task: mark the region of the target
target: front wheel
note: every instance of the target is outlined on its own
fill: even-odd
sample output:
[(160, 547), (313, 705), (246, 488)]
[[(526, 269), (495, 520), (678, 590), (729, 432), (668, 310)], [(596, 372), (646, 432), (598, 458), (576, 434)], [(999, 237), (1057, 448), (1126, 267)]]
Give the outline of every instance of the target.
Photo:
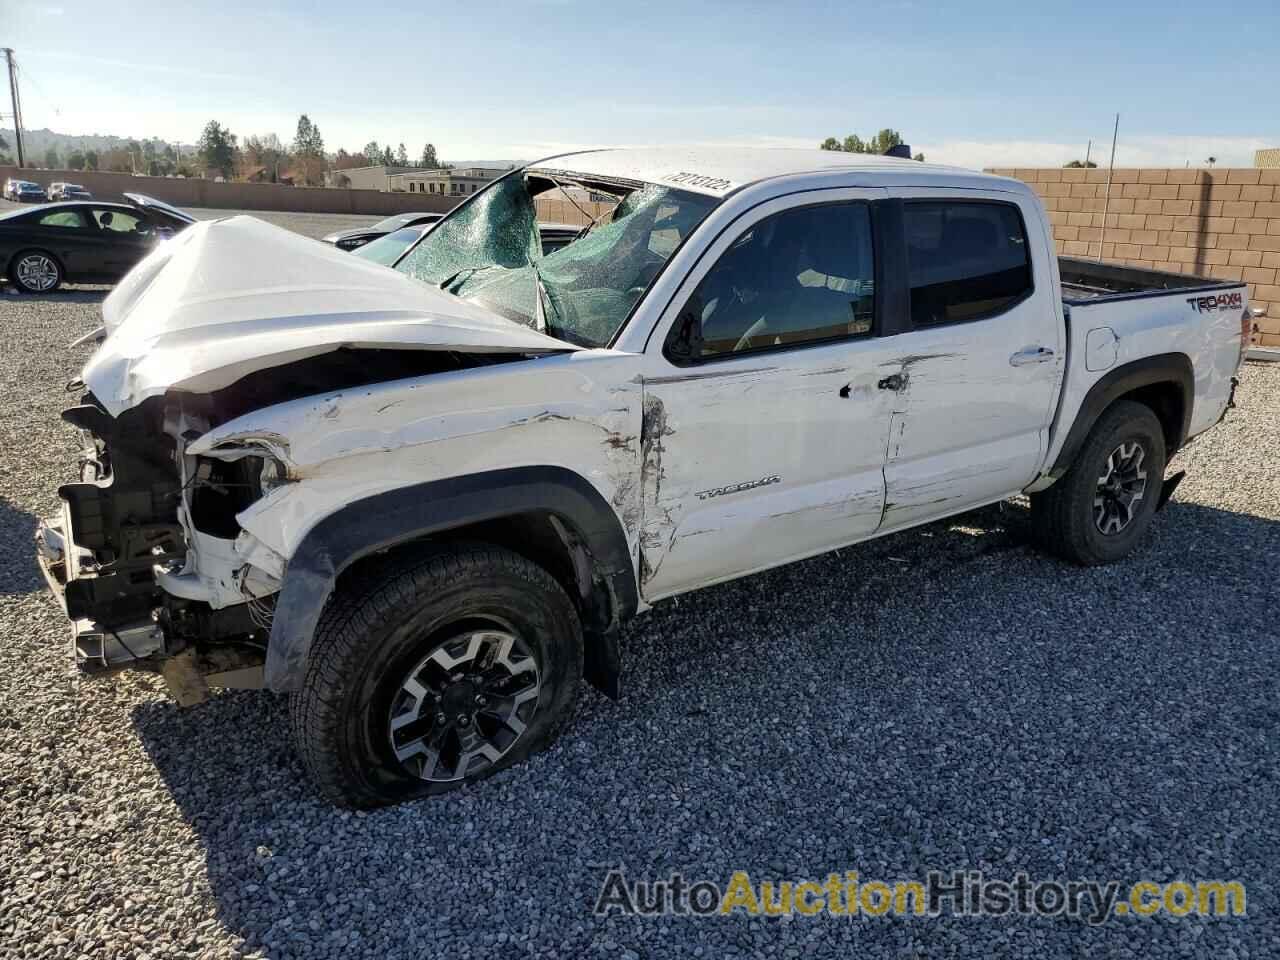
[(1084, 565), (1097, 565), (1118, 561), (1132, 552), (1149, 527), (1159, 502), (1166, 463), (1166, 449), (1162, 426), (1150, 408), (1137, 402), (1121, 401), (1113, 405), (1098, 420), (1069, 470), (1051, 488), (1031, 496), (1031, 522), (1037, 540), (1044, 548), (1064, 559)]
[(36, 294), (52, 292), (60, 286), (63, 280), (62, 268), (53, 256), (43, 251), (29, 250), (18, 254), (14, 259), (9, 271), (11, 281), (23, 292)]
[(479, 543), (428, 547), (417, 553), (394, 553), (344, 579), (327, 605), (313, 641), (303, 688), (292, 696), (290, 708), (294, 742), (302, 764), (323, 795), (340, 806), (368, 808), (445, 792), (519, 762), (551, 742), (574, 703), (582, 670), (582, 636), (576, 609), (561, 586), (543, 568), (508, 550)]

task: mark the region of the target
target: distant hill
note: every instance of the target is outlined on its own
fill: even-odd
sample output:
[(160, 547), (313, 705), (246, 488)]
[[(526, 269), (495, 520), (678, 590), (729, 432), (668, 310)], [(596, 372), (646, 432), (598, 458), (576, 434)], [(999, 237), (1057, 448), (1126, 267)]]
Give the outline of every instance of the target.
[[(42, 158), (51, 145), (64, 157), (73, 150), (92, 150), (102, 153), (110, 150), (126, 148), (131, 140), (138, 143), (143, 142), (143, 138), (133, 138), (99, 134), (78, 135), (58, 133), (47, 129), (24, 129), (24, 148), (29, 160)], [(16, 155), (16, 139), (13, 129), (0, 128), (0, 134), (9, 144), (9, 153)], [(194, 151), (194, 146), (187, 144), (172, 144), (179, 152), (185, 154)], [(166, 142), (156, 139), (160, 145)]]
[(506, 169), (510, 167), (523, 165), (526, 161), (478, 160), (458, 160), (442, 157), (442, 161), (456, 168), (467, 168), (476, 167), (496, 169)]
[[(42, 154), (51, 147), (57, 147), (59, 154), (66, 154), (71, 150), (95, 150), (101, 152), (107, 150), (117, 150), (128, 145), (129, 141), (140, 143), (146, 138), (138, 137), (115, 137), (108, 133), (56, 133), (50, 129), (42, 129), (35, 131), (28, 130), (22, 132), (22, 144), (29, 154)], [(13, 128), (0, 127), (0, 136), (9, 142), (10, 151), (15, 149)], [(184, 151), (196, 150), (190, 143), (174, 143), (173, 147), (180, 147)]]
[[(40, 163), (49, 147), (54, 147), (63, 159), (74, 150), (86, 151), (93, 150), (101, 154), (111, 150), (126, 148), (130, 142), (143, 143), (146, 138), (134, 138), (105, 134), (67, 134), (55, 132), (46, 128), (37, 130), (29, 129), (24, 130), (24, 148), (29, 162)], [(444, 161), (455, 167), (481, 167), (505, 169), (512, 165), (512, 161), (492, 160), (461, 160), (448, 159)], [(0, 136), (9, 143), (8, 154), (17, 156), (14, 130), (0, 127)], [(197, 151), (195, 145), (173, 143), (174, 148), (184, 157)], [(160, 153), (167, 142), (154, 137)], [(519, 161), (514, 165), (521, 165), (526, 161)]]

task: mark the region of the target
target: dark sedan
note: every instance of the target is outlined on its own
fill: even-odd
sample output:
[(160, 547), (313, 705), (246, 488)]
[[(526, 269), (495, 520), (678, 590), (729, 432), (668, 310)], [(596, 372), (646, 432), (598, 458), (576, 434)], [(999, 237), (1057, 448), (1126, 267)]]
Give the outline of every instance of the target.
[(47, 198), (45, 190), (40, 184), (28, 181), (18, 181), (13, 190), (13, 199), (19, 202), (26, 202), (43, 203)]
[(404, 228), (416, 226), (433, 224), (443, 218), (444, 214), (419, 212), (394, 215), (367, 227), (349, 229), (332, 233), (322, 238), (324, 242), (332, 244), (343, 250), (351, 250), (359, 248), (372, 241)]
[(138, 194), (125, 194), (127, 203), (85, 202), (77, 201), (44, 205), (35, 210), (20, 210), (0, 217), (0, 270), (21, 292), (48, 293), (63, 283), (115, 283), (160, 242), (195, 222), (190, 216), (164, 203)]

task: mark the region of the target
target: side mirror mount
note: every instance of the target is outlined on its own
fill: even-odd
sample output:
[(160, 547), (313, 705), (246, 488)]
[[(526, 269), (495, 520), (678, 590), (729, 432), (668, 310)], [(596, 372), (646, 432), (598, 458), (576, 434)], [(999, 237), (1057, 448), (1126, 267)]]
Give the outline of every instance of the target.
[(700, 298), (694, 296), (686, 306), (673, 325), (664, 346), (664, 354), (672, 362), (678, 365), (685, 365), (693, 362), (702, 356), (703, 348), (700, 302)]

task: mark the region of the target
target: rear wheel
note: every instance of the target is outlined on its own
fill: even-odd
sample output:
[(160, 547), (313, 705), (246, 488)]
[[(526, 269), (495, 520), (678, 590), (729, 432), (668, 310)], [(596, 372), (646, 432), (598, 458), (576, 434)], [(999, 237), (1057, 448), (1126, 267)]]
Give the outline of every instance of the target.
[(445, 792), (519, 762), (554, 739), (576, 697), (582, 666), (582, 639), (576, 609), (559, 584), (542, 568), (511, 551), (479, 543), (428, 548), (414, 555), (394, 554), (345, 580), (327, 605), (311, 648), (304, 687), (291, 698), (291, 717), (295, 746), (308, 774), (327, 798), (344, 807), (372, 807)]
[(1134, 401), (1119, 401), (1101, 415), (1071, 467), (1051, 488), (1031, 496), (1031, 520), (1037, 539), (1043, 547), (1061, 557), (1085, 566), (1114, 562), (1130, 554), (1149, 527), (1160, 497), (1166, 463), (1166, 451), (1162, 425), (1149, 407)]
[(15, 256), (8, 271), (11, 281), (21, 290), (28, 293), (48, 293), (56, 290), (63, 280), (62, 268), (56, 259), (49, 253), (38, 250), (27, 250)]

